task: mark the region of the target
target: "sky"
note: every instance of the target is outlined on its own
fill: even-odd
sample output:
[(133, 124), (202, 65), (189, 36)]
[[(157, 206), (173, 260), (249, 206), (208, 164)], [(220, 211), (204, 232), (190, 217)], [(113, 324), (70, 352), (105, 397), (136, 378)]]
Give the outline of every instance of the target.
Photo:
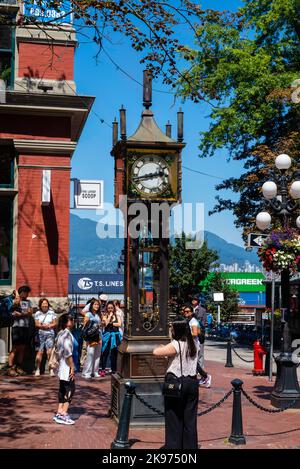
[[(112, 146), (112, 133), (111, 124), (115, 117), (119, 118), (119, 109), (123, 104), (127, 111), (127, 135), (131, 136), (139, 125), (142, 109), (142, 75), (144, 67), (139, 62), (140, 56), (120, 37), (111, 37), (116, 44), (106, 44), (105, 49), (117, 66), (102, 52), (96, 61), (97, 47), (87, 39), (77, 36), (80, 42), (75, 54), (75, 80), (78, 94), (85, 96), (95, 96), (95, 102), (85, 126), (72, 160), (72, 177), (80, 179), (102, 179), (104, 183), (104, 202), (113, 203), (114, 185), (114, 161), (110, 154)], [(180, 99), (175, 100), (168, 87), (157, 81), (153, 81), (152, 109), (157, 123), (163, 131), (168, 120), (172, 123), (172, 137), (176, 139), (177, 112), (180, 106), (184, 112), (184, 139), (186, 146), (183, 151), (182, 165), (208, 174), (212, 176), (205, 176), (183, 168), (182, 193), (183, 202), (204, 203), (204, 229), (212, 232), (232, 243), (242, 246), (241, 231), (235, 227), (232, 213), (227, 211), (208, 217), (208, 212), (213, 208), (217, 192), (215, 187), (223, 178), (238, 177), (243, 171), (241, 163), (232, 160), (228, 161), (229, 154), (224, 150), (218, 151), (214, 157), (199, 159), (199, 132), (208, 129), (210, 124), (210, 106), (204, 103), (196, 104), (190, 101), (182, 103)], [(99, 214), (94, 210), (73, 210), (71, 212), (81, 217), (99, 221)], [(224, 9), (224, 2), (209, 0), (201, 3), (202, 7)], [(235, 10), (242, 2), (237, 0), (227, 0), (226, 9)], [(221, 191), (219, 195), (236, 200), (236, 195), (229, 191)], [(130, 78), (119, 69), (125, 70), (132, 78)]]

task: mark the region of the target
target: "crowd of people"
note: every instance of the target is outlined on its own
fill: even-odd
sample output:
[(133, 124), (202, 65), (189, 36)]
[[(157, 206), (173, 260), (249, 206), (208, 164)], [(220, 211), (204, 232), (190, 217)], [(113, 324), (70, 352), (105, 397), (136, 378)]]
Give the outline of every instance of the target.
[[(77, 328), (74, 321), (70, 331), (73, 339), (73, 355), (75, 371), (78, 372), (82, 370), (82, 376), (87, 379), (103, 377), (108, 372), (116, 372), (117, 348), (121, 341), (123, 334), (124, 322), (123, 303), (117, 300), (109, 301), (107, 295), (101, 293), (98, 298), (91, 298), (79, 313), (80, 318), (77, 322)], [(14, 377), (26, 375), (25, 356), (26, 348), (35, 347), (35, 376), (40, 376), (42, 359), (45, 351), (48, 362), (53, 350), (57, 333), (61, 330), (61, 325), (58, 320), (58, 315), (52, 308), (48, 298), (40, 298), (37, 311), (33, 314), (33, 306), (28, 297), (30, 293), (30, 287), (24, 284), (15, 293), (13, 312), (14, 321), (11, 330), (12, 345), (9, 357), (7, 374)], [(94, 324), (95, 334), (83, 340), (85, 330), (90, 324)], [(55, 376), (54, 370), (49, 367), (49, 375)], [(110, 368), (106, 367), (110, 356)]]
[[(72, 426), (75, 422), (67, 412), (75, 391), (75, 374), (81, 371), (83, 379), (102, 378), (108, 373), (115, 373), (117, 369), (117, 351), (122, 339), (124, 330), (124, 320), (123, 303), (117, 300), (108, 302), (108, 296), (102, 293), (96, 298), (91, 298), (79, 312), (81, 327), (75, 327), (74, 315), (67, 313), (58, 316), (53, 310), (47, 298), (41, 298), (38, 304), (38, 310), (33, 314), (32, 302), (28, 299), (31, 290), (26, 284), (18, 289), (14, 303), (12, 333), (12, 346), (9, 356), (8, 375), (15, 376), (27, 374), (23, 367), (25, 352), (30, 340), (30, 324), (33, 320), (35, 325), (34, 342), (36, 354), (34, 376), (40, 376), (42, 358), (45, 351), (49, 364), (49, 372), (51, 376), (57, 375), (59, 379), (58, 408), (53, 418), (54, 422)], [(204, 369), (204, 353), (205, 329), (208, 325), (206, 309), (200, 303), (198, 297), (194, 297), (189, 304), (184, 305), (175, 321), (171, 324), (170, 333), (171, 341), (168, 345), (155, 348), (153, 354), (158, 357), (165, 356), (170, 358), (165, 376), (183, 380), (179, 406), (178, 400), (168, 396), (164, 396), (165, 416), (165, 449), (192, 449), (197, 447), (197, 417), (199, 386), (211, 387), (211, 376)], [(53, 351), (57, 356), (58, 367), (55, 371), (51, 366)], [(110, 358), (110, 367), (106, 367)]]

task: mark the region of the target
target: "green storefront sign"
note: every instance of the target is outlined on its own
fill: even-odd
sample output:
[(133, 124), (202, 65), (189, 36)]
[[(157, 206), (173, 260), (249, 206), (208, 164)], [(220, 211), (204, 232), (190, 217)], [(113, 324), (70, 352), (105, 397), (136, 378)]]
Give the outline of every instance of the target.
[(233, 289), (239, 292), (266, 292), (266, 286), (262, 282), (266, 279), (262, 273), (232, 273), (226, 272), (221, 274)]

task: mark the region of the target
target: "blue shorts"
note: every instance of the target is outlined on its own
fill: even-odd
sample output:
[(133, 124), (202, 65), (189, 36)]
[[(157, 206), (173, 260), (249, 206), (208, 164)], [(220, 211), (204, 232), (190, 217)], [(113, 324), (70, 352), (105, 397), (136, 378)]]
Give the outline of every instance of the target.
[(44, 334), (39, 331), (38, 335), (38, 339), (36, 343), (36, 351), (43, 351), (44, 349), (48, 350), (53, 348), (54, 346), (55, 335), (53, 334)]

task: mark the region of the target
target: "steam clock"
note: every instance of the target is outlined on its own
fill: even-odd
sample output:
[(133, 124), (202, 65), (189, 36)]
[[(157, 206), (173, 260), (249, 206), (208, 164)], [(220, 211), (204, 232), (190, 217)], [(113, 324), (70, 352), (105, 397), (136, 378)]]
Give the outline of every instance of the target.
[[(166, 124), (166, 134), (157, 126), (151, 109), (152, 91), (152, 80), (150, 74), (144, 71), (143, 100), (144, 109), (138, 129), (131, 137), (126, 137), (126, 109), (120, 109), (120, 139), (118, 135), (118, 122), (113, 122), (113, 148), (111, 154), (115, 160), (115, 206), (122, 210), (125, 222), (125, 239), (124, 243), (125, 261), (125, 328), (123, 342), (119, 345), (117, 372), (112, 378), (112, 411), (117, 420), (120, 415), (124, 394), (124, 383), (130, 379), (137, 385), (137, 392), (150, 404), (163, 411), (163, 401), (161, 390), (167, 363), (166, 359), (154, 357), (151, 353), (155, 347), (169, 342), (169, 281), (168, 277), (169, 267), (168, 257), (170, 209), (171, 205), (181, 201), (181, 152), (185, 145), (183, 141), (183, 111), (178, 111), (177, 116), (178, 123), (177, 142), (171, 138), (171, 123)], [(132, 409), (131, 425), (155, 425), (163, 423), (163, 419), (134, 398)]]

